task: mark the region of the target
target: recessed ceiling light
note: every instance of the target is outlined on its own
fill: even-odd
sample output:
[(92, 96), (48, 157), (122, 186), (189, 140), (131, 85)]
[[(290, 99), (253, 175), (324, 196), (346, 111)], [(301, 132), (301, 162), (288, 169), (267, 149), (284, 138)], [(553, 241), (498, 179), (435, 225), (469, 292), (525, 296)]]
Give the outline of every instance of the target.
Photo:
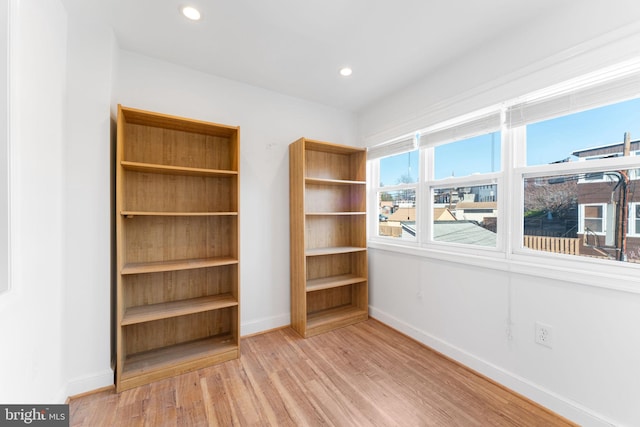
[(201, 14), (196, 8), (189, 6), (185, 6), (181, 8), (181, 10), (182, 14), (189, 19), (195, 21), (200, 20), (201, 16)]
[(352, 69), (348, 67), (344, 67), (340, 69), (340, 74), (345, 77), (347, 77), (351, 75), (352, 73)]

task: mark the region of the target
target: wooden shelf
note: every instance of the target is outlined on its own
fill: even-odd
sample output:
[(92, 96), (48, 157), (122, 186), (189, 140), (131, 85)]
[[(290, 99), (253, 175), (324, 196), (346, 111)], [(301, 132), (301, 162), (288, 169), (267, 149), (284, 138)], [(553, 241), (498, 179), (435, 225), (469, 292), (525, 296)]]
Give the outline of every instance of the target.
[(191, 133), (214, 136), (227, 137), (227, 138), (234, 137), (237, 133), (239, 129), (235, 126), (214, 123), (193, 119), (174, 116), (156, 112), (152, 112), (128, 107), (121, 107), (125, 112), (127, 124), (146, 126), (147, 127), (167, 129)]
[(318, 248), (308, 249), (304, 252), (306, 256), (318, 256), (349, 253), (356, 252), (365, 251), (368, 249), (365, 247), (328, 247), (326, 248)]
[(320, 278), (316, 279), (307, 280), (307, 284), (306, 286), (307, 292), (312, 292), (321, 290), (328, 289), (360, 283), (368, 281), (366, 277), (358, 276), (354, 274), (345, 274), (343, 275), (333, 276)]
[(193, 314), (201, 312), (221, 309), (238, 305), (238, 301), (230, 294), (221, 294), (184, 300), (139, 306), (128, 308), (123, 317), (121, 324), (123, 326), (146, 322), (185, 315)]
[(307, 330), (306, 337), (325, 332), (332, 329), (349, 325), (350, 324), (368, 319), (368, 310), (364, 310), (352, 305), (346, 305), (328, 309), (313, 313), (307, 315)]
[(126, 357), (121, 375), (121, 379), (123, 388), (129, 388), (162, 378), (166, 377), (165, 373), (168, 369), (175, 375), (192, 370), (192, 366), (208, 365), (237, 358), (240, 353), (234, 337), (228, 334), (213, 337), (165, 347), (158, 349), (130, 355)]
[(136, 172), (141, 172), (162, 174), (179, 175), (199, 176), (208, 177), (206, 176), (214, 177), (237, 176), (239, 172), (230, 170), (221, 170), (198, 168), (185, 167), (135, 162), (122, 160), (121, 165), (123, 169)]
[(236, 258), (228, 257), (216, 257), (212, 258), (205, 258), (181, 260), (164, 261), (141, 263), (132, 263), (126, 264), (122, 269), (121, 274), (124, 275), (146, 273), (161, 272), (181, 270), (203, 268), (220, 266), (233, 264), (237, 264), (238, 260)]
[(306, 184), (323, 185), (366, 185), (366, 181), (341, 180), (337, 179), (332, 179), (316, 178), (308, 177), (304, 179)]
[(238, 212), (156, 212), (148, 211), (150, 212), (142, 211), (122, 211), (121, 214), (122, 216), (130, 219), (136, 216), (238, 216)]
[(309, 151), (314, 151), (342, 155), (347, 155), (363, 153), (365, 150), (361, 148), (321, 141), (304, 138), (305, 142), (305, 149)]
[(306, 212), (305, 215), (310, 216), (349, 216), (366, 215), (366, 212)]

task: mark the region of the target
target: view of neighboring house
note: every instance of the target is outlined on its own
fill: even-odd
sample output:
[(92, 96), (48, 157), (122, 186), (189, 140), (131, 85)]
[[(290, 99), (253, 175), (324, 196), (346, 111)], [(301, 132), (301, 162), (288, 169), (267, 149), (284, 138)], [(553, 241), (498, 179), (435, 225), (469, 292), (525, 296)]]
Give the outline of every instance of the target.
[(416, 209), (414, 203), (402, 203), (394, 204), (394, 202), (381, 202), (379, 221), (380, 221), (379, 232), (381, 236), (401, 237), (405, 232), (405, 237), (410, 236), (415, 236)]
[[(450, 189), (442, 191), (438, 191), (434, 194), (433, 223), (433, 239), (437, 241), (471, 244), (496, 247), (496, 237), (497, 203), (495, 199), (495, 185), (486, 185), (467, 188)], [(416, 212), (415, 201), (406, 201), (402, 200), (394, 201), (385, 200), (379, 202), (379, 235), (384, 236), (408, 238), (415, 235)]]
[(497, 217), (497, 202), (493, 201), (494, 202), (461, 202), (456, 205), (453, 214), (456, 219), (461, 220), (475, 221), (482, 224), (486, 218), (493, 218)]
[[(578, 238), (582, 241), (581, 254), (636, 261), (640, 260), (640, 193), (635, 191), (640, 178), (639, 169), (616, 171), (589, 174), (579, 177), (577, 185)], [(578, 157), (579, 161), (587, 161), (593, 159), (624, 156), (624, 143), (617, 143), (608, 145), (574, 151), (573, 155)], [(630, 142), (627, 155), (640, 156), (640, 140)]]

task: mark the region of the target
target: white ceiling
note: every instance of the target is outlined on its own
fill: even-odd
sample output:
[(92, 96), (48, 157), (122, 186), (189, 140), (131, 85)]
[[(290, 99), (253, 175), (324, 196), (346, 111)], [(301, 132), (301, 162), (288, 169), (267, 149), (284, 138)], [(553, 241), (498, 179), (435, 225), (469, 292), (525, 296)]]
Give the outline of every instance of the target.
[[(470, 51), (488, 44), (493, 39), (534, 23), (570, 0), (246, 0), (62, 0), (71, 15), (104, 21), (113, 28), (120, 48), (179, 64), (211, 74), (346, 110), (356, 111), (385, 95), (402, 88)], [(196, 6), (204, 15), (200, 22), (190, 22), (179, 13), (179, 7), (185, 4)], [(344, 64), (353, 67), (353, 75), (346, 79), (337, 73)]]

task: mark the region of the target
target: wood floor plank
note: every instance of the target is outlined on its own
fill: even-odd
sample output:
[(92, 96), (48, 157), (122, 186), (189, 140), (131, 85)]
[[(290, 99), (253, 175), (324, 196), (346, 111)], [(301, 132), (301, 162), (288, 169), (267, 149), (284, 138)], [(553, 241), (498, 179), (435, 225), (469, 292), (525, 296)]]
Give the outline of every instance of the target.
[(149, 427), (163, 425), (177, 425), (177, 411), (176, 380), (172, 378), (156, 386), (145, 402), (144, 409), (144, 425)]
[(288, 328), (242, 339), (241, 358), (122, 392), (104, 391), (69, 399), (71, 426), (275, 426), (408, 426), (569, 426), (573, 424), (380, 323), (372, 319), (360, 323), (304, 339)]

